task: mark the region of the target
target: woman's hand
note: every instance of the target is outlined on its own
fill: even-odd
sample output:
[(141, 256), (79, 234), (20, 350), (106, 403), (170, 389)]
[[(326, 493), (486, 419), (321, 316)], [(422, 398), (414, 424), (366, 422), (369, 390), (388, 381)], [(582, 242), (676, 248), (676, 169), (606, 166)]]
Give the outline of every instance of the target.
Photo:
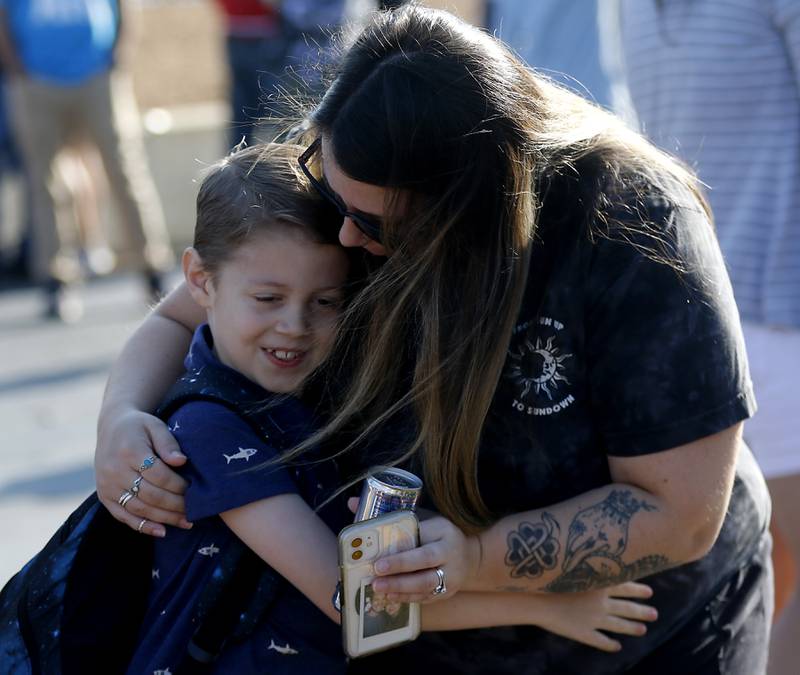
[(657, 619), (658, 614), (655, 608), (637, 601), (652, 598), (652, 588), (642, 583), (628, 582), (622, 584), (601, 589), (577, 593), (550, 594), (546, 593), (528, 594), (534, 616), (532, 623), (551, 632), (606, 652), (616, 652), (622, 648), (622, 644), (605, 633), (633, 636), (644, 636), (647, 631), (645, 622), (651, 622)]
[[(451, 597), (465, 586), (476, 574), (480, 563), (480, 545), (477, 537), (468, 537), (450, 521), (440, 516), (435, 516), (420, 522), (420, 537), (421, 545), (417, 548), (382, 558), (374, 563), (374, 568), (377, 576), (372, 584), (374, 591), (384, 594), (389, 601), (410, 602), (431, 602)], [(434, 596), (433, 591), (439, 584), (438, 567), (443, 573), (447, 591)]]
[[(183, 496), (187, 483), (167, 465), (180, 466), (186, 461), (168, 427), (158, 418), (135, 409), (121, 414), (103, 413), (98, 429), (98, 439), (95, 457), (95, 470), (98, 496), (103, 504), (116, 519), (145, 534), (164, 536), (166, 532), (164, 523), (188, 528), (192, 525), (186, 520)], [(131, 489), (140, 476), (138, 492), (126, 501), (124, 508), (120, 504), (122, 496)], [(151, 461), (144, 461), (151, 456)]]

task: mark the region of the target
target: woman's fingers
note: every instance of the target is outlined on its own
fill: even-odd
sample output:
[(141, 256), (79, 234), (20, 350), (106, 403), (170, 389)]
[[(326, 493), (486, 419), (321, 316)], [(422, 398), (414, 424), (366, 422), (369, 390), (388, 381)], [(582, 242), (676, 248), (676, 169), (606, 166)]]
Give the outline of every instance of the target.
[(438, 586), (439, 580), (435, 570), (429, 569), (390, 578), (375, 578), (371, 584), (375, 591), (385, 595), (389, 601), (405, 602), (430, 602), (446, 598), (447, 594), (434, 595), (433, 591)]
[(374, 565), (375, 572), (380, 576), (397, 575), (431, 569), (445, 563), (443, 547), (437, 541), (410, 550), (382, 558), (376, 561)]
[(185, 515), (181, 512), (167, 510), (154, 506), (138, 497), (135, 497), (126, 503), (124, 508), (125, 512), (133, 517), (133, 519), (126, 519), (125, 522), (130, 525), (133, 523), (137, 527), (142, 518), (144, 518), (156, 525), (168, 524), (186, 529), (192, 528), (192, 524), (186, 520)]
[(106, 505), (109, 511), (114, 518), (143, 534), (152, 536), (165, 537), (166, 530), (163, 524), (145, 519), (147, 521), (140, 527), (141, 522), (143, 518), (122, 508), (116, 503), (111, 505)]
[(136, 496), (140, 502), (151, 508), (160, 510), (166, 513), (174, 514), (185, 519), (184, 504), (184, 500), (182, 496), (171, 491), (159, 487), (144, 480), (139, 487), (139, 491)]
[[(192, 525), (186, 521), (183, 495), (188, 483), (168, 465), (179, 466), (186, 461), (168, 427), (159, 418), (137, 411), (133, 411), (119, 417), (115, 426), (99, 433), (95, 462), (98, 497), (114, 517), (140, 532), (158, 535), (165, 531), (164, 523), (186, 528)], [(126, 494), (132, 495), (123, 500)]]
[(165, 424), (156, 418), (151, 418), (146, 428), (150, 440), (149, 444), (155, 454), (164, 462), (171, 466), (177, 467), (183, 465), (186, 461), (186, 456), (182, 453), (176, 440)]
[[(192, 525), (186, 520), (184, 499), (181, 493), (185, 491), (186, 481), (157, 459), (152, 466), (141, 472), (130, 470), (123, 472), (128, 478), (128, 483), (122, 487), (121, 481), (117, 482), (114, 488), (106, 488), (105, 493), (101, 498), (102, 502), (116, 518), (137, 529), (141, 518), (147, 518), (153, 526), (168, 524), (188, 529)], [(134, 495), (123, 504), (119, 502), (127, 492)], [(123, 513), (131, 514), (134, 518), (121, 518)], [(98, 494), (100, 494), (100, 484), (98, 480)], [(134, 485), (138, 489), (134, 493)], [(145, 529), (150, 530), (155, 529), (151, 527)]]
[[(148, 496), (143, 498), (145, 501), (169, 510), (184, 511), (182, 496), (188, 484), (185, 479), (157, 458), (150, 467), (139, 473), (139, 469), (143, 466), (142, 462), (132, 468), (135, 473), (133, 479), (139, 475), (143, 476), (145, 482), (159, 489), (158, 493), (151, 492)], [(171, 493), (175, 498), (171, 501), (165, 501), (160, 497), (163, 492)]]

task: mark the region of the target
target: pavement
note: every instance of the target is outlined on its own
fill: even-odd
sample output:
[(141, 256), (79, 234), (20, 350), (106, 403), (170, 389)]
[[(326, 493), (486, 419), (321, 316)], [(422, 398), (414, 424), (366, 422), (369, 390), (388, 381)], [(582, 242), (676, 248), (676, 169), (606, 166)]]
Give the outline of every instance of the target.
[[(96, 420), (109, 368), (125, 341), (148, 312), (144, 286), (138, 276), (121, 275), (87, 282), (80, 290), (86, 312), (79, 323), (67, 324), (41, 319), (42, 299), (34, 289), (6, 290), (0, 293), (0, 474), (0, 587), (40, 549), (66, 517), (94, 488), (92, 462), (95, 443)], [(176, 273), (169, 281), (177, 283), (179, 277)]]

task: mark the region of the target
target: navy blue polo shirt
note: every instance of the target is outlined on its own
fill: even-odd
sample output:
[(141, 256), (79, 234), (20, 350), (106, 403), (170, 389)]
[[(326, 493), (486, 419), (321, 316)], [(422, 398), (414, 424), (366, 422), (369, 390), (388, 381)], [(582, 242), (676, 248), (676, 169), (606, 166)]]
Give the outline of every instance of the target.
[[(149, 606), (134, 658), (127, 672), (134, 674), (175, 671), (197, 626), (192, 623), (195, 606), (209, 577), (214, 572), (217, 558), (236, 537), (217, 514), (279, 494), (298, 494), (313, 507), (338, 487), (338, 474), (332, 461), (309, 464), (304, 460), (301, 466), (278, 464), (247, 472), (276, 457), (280, 452), (235, 413), (218, 402), (194, 401), (185, 404), (169, 417), (169, 427), (189, 460), (181, 472), (188, 482), (186, 497), (187, 518), (195, 524), (190, 531), (169, 527), (165, 539), (156, 540)], [(227, 644), (215, 667), (215, 673), (333, 673), (345, 670), (340, 628), (286, 581), (270, 609), (251, 636), (243, 642)], [(264, 403), (284, 430), (295, 430), (297, 443), (315, 428), (313, 415), (297, 398), (275, 395), (264, 390)], [(187, 377), (209, 367), (218, 370), (228, 381), (240, 377), (245, 389), (252, 391), (253, 383), (219, 362), (212, 350), (210, 330), (205, 325), (197, 330), (185, 362)], [(353, 519), (336, 502), (319, 510), (319, 514), (335, 533)]]

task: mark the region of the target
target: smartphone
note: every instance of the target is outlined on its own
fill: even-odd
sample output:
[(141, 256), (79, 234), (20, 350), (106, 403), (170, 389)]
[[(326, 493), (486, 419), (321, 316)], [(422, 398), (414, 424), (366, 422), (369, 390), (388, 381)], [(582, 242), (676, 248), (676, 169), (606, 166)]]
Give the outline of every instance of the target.
[(377, 559), (419, 546), (418, 521), (414, 513), (407, 511), (395, 511), (371, 519), (358, 522), (343, 529), (339, 535), (339, 559), (342, 585), (341, 610), (344, 651), (353, 658), (383, 650), (415, 639), (420, 633), (420, 603), (387, 602), (383, 596), (372, 591), (372, 582), (375, 576), (373, 565)]

